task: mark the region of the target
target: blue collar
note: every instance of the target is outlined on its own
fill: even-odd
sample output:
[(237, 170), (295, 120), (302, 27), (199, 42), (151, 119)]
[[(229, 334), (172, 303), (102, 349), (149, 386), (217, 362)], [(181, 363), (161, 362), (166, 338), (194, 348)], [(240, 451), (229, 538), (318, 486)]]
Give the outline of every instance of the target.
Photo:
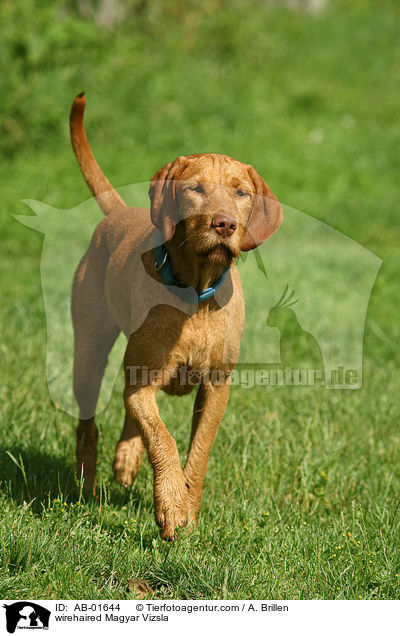
[[(164, 244), (162, 243), (156, 246), (155, 251), (155, 267), (156, 271), (160, 272), (163, 284), (165, 285), (172, 286), (171, 291), (175, 292), (174, 287), (179, 289), (188, 288), (188, 286), (179, 281), (174, 274), (170, 264), (168, 252)], [(207, 288), (199, 292), (196, 291), (199, 303), (207, 300), (213, 297), (218, 289), (222, 286), (227, 276), (230, 267), (226, 267), (222, 274), (214, 284)]]

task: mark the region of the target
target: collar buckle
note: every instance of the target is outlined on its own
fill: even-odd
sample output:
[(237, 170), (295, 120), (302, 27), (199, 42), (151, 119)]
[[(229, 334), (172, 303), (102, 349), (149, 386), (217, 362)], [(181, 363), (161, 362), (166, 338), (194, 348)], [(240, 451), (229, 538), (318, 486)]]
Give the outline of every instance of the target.
[(168, 254), (168, 253), (165, 249), (165, 253), (164, 256), (161, 261), (159, 265), (156, 259), (154, 263), (155, 271), (159, 271), (163, 268), (167, 260)]

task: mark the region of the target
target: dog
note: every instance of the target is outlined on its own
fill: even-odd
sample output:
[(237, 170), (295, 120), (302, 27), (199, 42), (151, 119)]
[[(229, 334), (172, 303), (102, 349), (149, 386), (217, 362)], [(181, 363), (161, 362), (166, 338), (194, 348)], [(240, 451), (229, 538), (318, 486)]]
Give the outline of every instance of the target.
[[(91, 151), (84, 128), (85, 97), (82, 92), (74, 100), (70, 115), (71, 140), (83, 176), (105, 215), (95, 231), (92, 240), (75, 273), (72, 291), (72, 316), (74, 331), (74, 393), (80, 412), (76, 437), (76, 462), (78, 476), (83, 476), (85, 486), (96, 492), (97, 431), (94, 416), (101, 383), (110, 350), (121, 330), (128, 340), (124, 362), (125, 374), (125, 423), (116, 451), (113, 467), (117, 481), (124, 487), (131, 486), (139, 470), (142, 456), (146, 449), (153, 470), (155, 519), (163, 539), (174, 540), (177, 528), (196, 524), (210, 452), (228, 401), (231, 374), (239, 355), (240, 341), (244, 326), (244, 303), (240, 280), (235, 261), (242, 251), (252, 250), (269, 238), (280, 226), (283, 216), (279, 201), (253, 167), (220, 154), (200, 154), (180, 157), (164, 166), (152, 178), (149, 191), (151, 210), (128, 207), (101, 171)], [(187, 393), (197, 386), (186, 466), (182, 471), (176, 443), (159, 416), (156, 398), (159, 389), (176, 396)], [(186, 374), (195, 371), (196, 381), (188, 382)]]

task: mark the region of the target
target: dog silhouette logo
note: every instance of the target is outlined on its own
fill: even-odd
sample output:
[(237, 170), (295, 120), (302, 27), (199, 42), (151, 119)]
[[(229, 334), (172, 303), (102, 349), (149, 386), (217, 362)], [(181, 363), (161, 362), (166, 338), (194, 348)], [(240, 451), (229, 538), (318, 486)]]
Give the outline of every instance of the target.
[(20, 601), (8, 605), (6, 604), (3, 605), (6, 611), (6, 626), (8, 633), (13, 634), (16, 629), (48, 629), (50, 616), (51, 612), (45, 608), (35, 603), (28, 601)]
[[(286, 367), (311, 377), (313, 371), (318, 371), (318, 383), (330, 389), (356, 389), (362, 387), (362, 360), (365, 324), (370, 294), (381, 263), (379, 258), (345, 235), (315, 218), (285, 205), (285, 222), (272, 238), (251, 252), (243, 252), (238, 262), (245, 298), (246, 318), (239, 362), (242, 368), (261, 368), (285, 373)], [(103, 218), (95, 199), (91, 198), (72, 209), (61, 210), (32, 199), (23, 200), (36, 215), (14, 215), (16, 219), (27, 227), (44, 235), (40, 268), (47, 332), (46, 355), (46, 371), (48, 388), (55, 407), (75, 417), (79, 414), (73, 390), (74, 337), (71, 316), (71, 287), (75, 272), (92, 239), (95, 229)], [(153, 307), (164, 305), (172, 306), (189, 316), (196, 312), (197, 294), (193, 288), (183, 288), (186, 300), (167, 290), (169, 286), (147, 275), (143, 263), (144, 255), (139, 245), (133, 251), (132, 271), (142, 282), (138, 289), (133, 322), (124, 322), (123, 331), (128, 336), (140, 327)], [(109, 354), (96, 409), (98, 415), (108, 406), (126, 348), (126, 339), (121, 333)], [(149, 182), (126, 185), (118, 190), (120, 196), (138, 209), (137, 223), (147, 205)], [(224, 363), (231, 363), (230, 339), (226, 339)], [(225, 293), (229, 293), (230, 285), (224, 285), (216, 291), (216, 300)], [(300, 302), (293, 304), (292, 289), (296, 290)], [(92, 369), (103, 361), (91, 359)], [(100, 347), (94, 355), (104, 355)], [(286, 294), (280, 300), (288, 280)]]

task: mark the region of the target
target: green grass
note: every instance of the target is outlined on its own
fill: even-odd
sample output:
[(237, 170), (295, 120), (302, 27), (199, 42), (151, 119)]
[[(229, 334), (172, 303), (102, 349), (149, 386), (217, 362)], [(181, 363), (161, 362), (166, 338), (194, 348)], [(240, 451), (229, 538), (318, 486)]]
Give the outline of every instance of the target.
[[(269, 598), (380, 599), (399, 598), (400, 478), (398, 311), (399, 241), (397, 187), (399, 164), (398, 87), (399, 80), (398, 7), (392, 2), (335, 3), (321, 15), (310, 15), (269, 8), (262, 4), (205, 2), (200, 9), (178, 1), (134, 10), (115, 31), (107, 32), (59, 2), (44, 2), (39, 12), (30, 0), (1, 3), (2, 60), (9, 66), (1, 76), (2, 122), (0, 177), (3, 204), (0, 215), (2, 243), (1, 374), (0, 510), (1, 598), (128, 598), (127, 581), (131, 576), (147, 579), (158, 598)], [(99, 498), (86, 502), (74, 477), (74, 419), (53, 407), (45, 381), (46, 329), (39, 268), (42, 237), (13, 220), (11, 215), (28, 213), (20, 198), (34, 198), (64, 210), (89, 198), (69, 145), (67, 119), (73, 96), (86, 89), (88, 134), (102, 168), (116, 186), (147, 180), (161, 165), (181, 154), (212, 151), (225, 153), (254, 164), (283, 202), (327, 223), (368, 248), (383, 260), (369, 303), (364, 336), (363, 388), (352, 392), (297, 388), (235, 388), (211, 455), (198, 529), (171, 545), (160, 541), (153, 518), (152, 475), (147, 459), (131, 492), (122, 492), (114, 482), (110, 464), (122, 424), (121, 378), (106, 411), (100, 415)], [(192, 398), (160, 397), (161, 412), (184, 457), (189, 433)]]

